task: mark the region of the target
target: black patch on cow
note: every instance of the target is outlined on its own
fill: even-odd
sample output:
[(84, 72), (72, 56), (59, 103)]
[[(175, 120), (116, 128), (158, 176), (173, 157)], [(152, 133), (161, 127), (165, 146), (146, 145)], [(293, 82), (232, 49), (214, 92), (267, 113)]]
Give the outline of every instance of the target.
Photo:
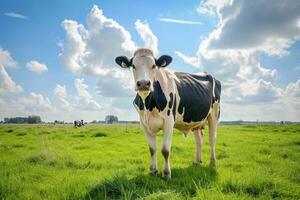
[(155, 153), (155, 150), (151, 147), (149, 147), (150, 153), (152, 157)]
[[(126, 68), (130, 67), (132, 64), (132, 59), (129, 60), (126, 56), (119, 56), (115, 58), (115, 62), (123, 68)], [(127, 66), (125, 67), (123, 66), (122, 63), (122, 62)]]
[(168, 110), (167, 113), (168, 117), (170, 114), (170, 110)]
[(165, 159), (166, 161), (168, 159), (169, 155), (169, 151), (167, 150), (168, 149), (162, 148), (161, 152)]
[(172, 108), (173, 100), (173, 93), (171, 92), (169, 96), (170, 96), (169, 106), (170, 110)]
[(152, 111), (154, 107), (155, 108), (160, 112), (164, 110), (167, 105), (167, 101), (165, 96), (162, 90), (159, 82), (158, 81), (154, 81), (153, 85), (154, 91), (152, 92), (146, 97), (145, 102), (145, 106), (147, 110)]
[(141, 97), (140, 98), (139, 94), (137, 94), (134, 100), (134, 104), (135, 104), (140, 108), (138, 109), (143, 110), (144, 108), (144, 104)]
[(174, 119), (175, 121), (176, 117), (176, 97), (174, 94), (174, 102), (172, 111)]
[(178, 107), (178, 114), (182, 114), (184, 110), (183, 121), (188, 123), (200, 121), (204, 119), (208, 114), (211, 105), (213, 101), (212, 86), (213, 88), (213, 78), (209, 75), (201, 75), (191, 74), (180, 72), (175, 72), (175, 74), (180, 81), (176, 82), (178, 93), (180, 97), (180, 101)]
[(165, 67), (171, 63), (172, 61), (172, 57), (168, 55), (164, 55), (160, 56), (156, 61), (156, 65), (160, 68), (161, 67)]

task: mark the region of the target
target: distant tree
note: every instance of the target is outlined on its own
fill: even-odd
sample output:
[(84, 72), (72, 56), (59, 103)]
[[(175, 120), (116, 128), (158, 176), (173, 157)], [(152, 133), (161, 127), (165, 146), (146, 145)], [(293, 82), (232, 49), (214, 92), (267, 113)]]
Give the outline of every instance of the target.
[(64, 121), (55, 120), (54, 123), (57, 124), (64, 124)]
[(41, 123), (41, 119), (40, 116), (30, 115), (32, 116), (28, 116), (28, 123), (31, 124)]
[(4, 123), (9, 123), (9, 118), (4, 118)]
[(107, 124), (111, 124), (119, 122), (118, 121), (118, 117), (113, 115), (108, 115), (105, 117), (105, 121)]
[(41, 119), (40, 116), (39, 116), (31, 115), (33, 116), (23, 117), (17, 117), (7, 118), (9, 117), (4, 118), (4, 123), (18, 123), (16, 124), (25, 123), (31, 123), (29, 124), (41, 123)]

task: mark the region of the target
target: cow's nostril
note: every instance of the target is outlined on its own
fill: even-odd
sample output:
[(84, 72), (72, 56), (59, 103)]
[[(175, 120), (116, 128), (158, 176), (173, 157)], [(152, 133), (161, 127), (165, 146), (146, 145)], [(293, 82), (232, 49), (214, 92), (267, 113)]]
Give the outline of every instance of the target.
[(150, 81), (145, 84), (148, 86), (150, 86)]
[(141, 85), (140, 81), (137, 81), (137, 86), (140, 87)]

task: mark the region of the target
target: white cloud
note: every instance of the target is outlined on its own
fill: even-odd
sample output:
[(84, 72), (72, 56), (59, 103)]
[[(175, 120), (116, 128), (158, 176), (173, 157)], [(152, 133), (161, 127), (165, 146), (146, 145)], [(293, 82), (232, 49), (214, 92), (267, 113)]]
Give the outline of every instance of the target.
[(271, 4), (268, 0), (254, 1), (249, 1), (242, 0), (238, 1), (231, 1), (231, 3), (226, 6), (221, 7), (217, 9), (220, 14), (220, 23), (218, 29), (213, 36), (211, 36), (208, 44), (208, 48), (215, 49), (245, 49), (250, 52), (262, 52), (270, 55), (283, 56), (287, 54), (287, 48), (300, 36), (300, 27), (296, 25), (300, 17), (299, 11), (300, 7), (299, 1), (295, 0), (280, 2), (282, 1), (276, 1)]
[[(197, 53), (197, 57), (188, 57), (180, 52), (176, 54), (186, 62), (194, 66), (202, 65), (204, 70), (212, 73), (223, 82), (225, 100), (232, 101), (233, 99), (241, 101), (246, 99), (251, 96), (251, 98), (257, 97), (257, 100), (262, 100), (261, 93), (268, 94), (266, 90), (278, 97), (280, 92), (273, 87), (277, 77), (277, 71), (274, 69), (268, 69), (260, 65), (258, 58), (259, 53), (264, 53), (271, 55), (283, 56), (287, 54), (287, 48), (293, 43), (290, 38), (294, 38), (298, 35), (297, 28), (289, 20), (295, 21), (300, 15), (295, 8), (300, 5), (294, 2), (295, 6), (277, 2), (266, 8), (267, 1), (206, 1), (205, 3), (201, 3), (200, 7), (205, 6), (216, 10), (219, 15), (219, 24), (217, 28), (210, 33), (208, 37), (201, 42)], [(240, 88), (240, 92), (230, 92), (238, 88)], [(291, 11), (291, 15), (286, 14), (286, 10)], [(271, 13), (278, 13), (276, 17)]]
[[(108, 18), (104, 15), (102, 10), (95, 5), (91, 10), (87, 17), (87, 28), (77, 22), (72, 20), (63, 20), (62, 25), (66, 33), (66, 41), (61, 43), (62, 51), (59, 56), (60, 59), (66, 67), (76, 74), (83, 75), (88, 75), (97, 79), (97, 93), (106, 97), (116, 97), (133, 96), (133, 85), (132, 74), (130, 70), (121, 69), (114, 61), (115, 57), (122, 55), (132, 56), (133, 52), (139, 47), (132, 41), (130, 33), (116, 21)], [(153, 33), (148, 24), (137, 20), (134, 26), (144, 42), (144, 46), (152, 49), (158, 55), (158, 39)]]
[[(98, 79), (97, 89), (98, 87), (98, 93), (104, 96), (112, 96), (110, 95), (118, 96), (121, 90), (127, 91), (132, 85), (131, 74), (130, 70), (125, 70), (118, 67), (114, 61), (115, 57), (122, 55), (131, 56), (137, 47), (133, 41), (132, 41), (130, 33), (122, 26), (115, 21), (104, 16), (103, 11), (94, 5), (87, 17), (87, 27), (84, 27), (83, 25), (71, 20), (63, 20), (62, 25), (66, 33), (66, 41), (62, 43), (62, 53), (60, 53), (59, 58), (66, 67), (76, 74), (88, 75)], [(148, 36), (153, 39), (156, 36), (147, 34), (152, 33), (150, 29), (146, 29), (145, 35), (148, 42)], [(148, 45), (156, 46), (151, 43), (156, 40), (152, 40)], [(111, 83), (115, 83), (113, 88)]]
[(17, 64), (16, 61), (15, 62), (11, 56), (10, 52), (7, 51), (1, 48), (0, 49), (0, 66), (11, 67), (16, 67)]
[(138, 19), (135, 23), (135, 27), (137, 31), (143, 40), (144, 42), (144, 47), (152, 49), (154, 55), (158, 55), (158, 38), (155, 36), (150, 28), (148, 23), (143, 23), (139, 20)]
[(6, 15), (6, 16), (20, 19), (27, 19), (27, 16), (14, 12), (7, 12), (3, 14)]
[(12, 78), (10, 77), (5, 68), (8, 67), (15, 67), (16, 65), (16, 63), (12, 58), (9, 52), (4, 50), (1, 47), (0, 50), (0, 96), (4, 96), (6, 95), (19, 93), (23, 91), (22, 87), (14, 82)]
[(197, 68), (200, 68), (201, 67), (201, 63), (200, 63), (198, 58), (196, 57), (191, 57), (187, 56), (184, 54), (178, 51), (175, 51), (175, 54), (181, 58), (184, 62), (193, 66)]
[(133, 79), (132, 74), (126, 73), (121, 72), (117, 70), (113, 71), (111, 71), (111, 72), (104, 76), (99, 77), (99, 78), (97, 82), (97, 90), (99, 91), (96, 93), (105, 97), (132, 97), (134, 96), (133, 83)]
[(93, 110), (97, 110), (101, 109), (101, 106), (94, 100), (92, 96), (88, 91), (88, 85), (84, 83), (84, 79), (75, 79), (74, 84), (75, 88), (77, 92), (76, 101), (77, 99), (77, 106), (83, 108)]
[(257, 104), (234, 104), (222, 103), (221, 112), (221, 120), (245, 120), (274, 121), (300, 121), (300, 115), (299, 111), (300, 105), (300, 101), (296, 102), (286, 98), (285, 98), (272, 102)]
[(215, 11), (216, 10), (211, 7), (204, 4), (203, 4), (198, 7), (197, 8), (197, 12), (201, 14), (210, 16), (214, 16), (216, 15)]
[(236, 86), (232, 86), (228, 88), (224, 87), (224, 98), (225, 96), (224, 102), (237, 104), (236, 103), (244, 104), (247, 103), (253, 105), (257, 103), (267, 103), (272, 102), (281, 98), (284, 96), (284, 90), (280, 88), (275, 87), (271, 82), (263, 80), (264, 79), (259, 79), (258, 81), (254, 80), (244, 81), (239, 84), (236, 84)]
[(289, 83), (289, 84), (286, 89), (286, 95), (290, 97), (300, 98), (300, 79), (295, 82), (293, 82)]
[[(288, 93), (295, 98), (298, 94), (298, 82), (291, 83), (285, 88), (278, 87), (276, 84), (278, 77), (277, 71), (270, 66), (266, 67), (261, 65), (259, 58), (261, 54), (265, 54), (269, 56), (284, 56), (288, 54), (288, 49), (295, 41), (299, 40), (300, 28), (296, 23), (300, 17), (300, 3), (297, 1), (282, 2), (278, 1), (271, 3), (266, 0), (257, 1), (233, 0), (223, 1), (210, 0), (201, 2), (198, 11), (203, 14), (216, 15), (219, 21), (217, 26), (200, 44), (196, 56), (189, 57), (180, 52), (175, 53), (185, 62), (190, 64), (195, 67), (202, 66), (204, 71), (211, 73), (222, 82), (222, 95), (223, 103), (231, 116), (225, 114), (225, 119), (231, 119), (235, 116), (241, 116), (241, 119), (247, 119), (251, 118), (253, 121), (257, 117), (268, 119), (277, 119), (281, 120), (288, 119), (299, 120), (295, 107), (299, 106), (299, 102), (286, 97)], [(288, 105), (288, 111), (291, 112), (291, 117), (281, 115), (279, 111), (282, 111), (282, 105)], [(270, 110), (262, 109), (263, 105)], [(243, 105), (244, 111), (240, 105)]]
[(48, 69), (46, 65), (37, 61), (32, 60), (32, 61), (27, 62), (26, 66), (28, 70), (36, 73), (40, 73), (38, 74), (48, 71)]
[(66, 87), (67, 86), (63, 85), (56, 84), (56, 86), (53, 91), (54, 95), (58, 100), (61, 108), (65, 110), (69, 110), (68, 111), (72, 110), (72, 106), (68, 100), (68, 96), (67, 94)]
[(62, 25), (66, 33), (66, 41), (63, 45), (62, 53), (59, 56), (65, 66), (75, 73), (85, 73), (94, 76), (107, 74), (111, 69), (116, 67), (114, 60), (115, 57), (121, 55), (131, 55), (136, 47), (134, 43), (131, 39), (131, 34), (115, 21), (104, 16), (102, 11), (96, 6), (94, 5), (87, 18), (87, 30), (83, 25), (71, 20), (63, 20)]
[(68, 68), (74, 73), (79, 72), (82, 67), (81, 68), (82, 63), (81, 62), (83, 56), (84, 58), (85, 46), (86, 46), (84, 41), (86, 37), (87, 33), (83, 26), (83, 25), (77, 23), (77, 22), (70, 20), (65, 20), (61, 23), (67, 35), (66, 36), (66, 41), (63, 45), (62, 43), (61, 45), (63, 49), (62, 53), (59, 54), (59, 57), (64, 65)]
[(182, 24), (197, 25), (201, 25), (202, 23), (198, 21), (183, 20), (170, 18), (159, 18), (160, 21), (164, 22), (175, 23)]
[(16, 103), (16, 104), (24, 109), (31, 111), (49, 111), (53, 109), (52, 104), (49, 99), (48, 97), (45, 97), (39, 93), (31, 92), (29, 97), (23, 97), (14, 102)]

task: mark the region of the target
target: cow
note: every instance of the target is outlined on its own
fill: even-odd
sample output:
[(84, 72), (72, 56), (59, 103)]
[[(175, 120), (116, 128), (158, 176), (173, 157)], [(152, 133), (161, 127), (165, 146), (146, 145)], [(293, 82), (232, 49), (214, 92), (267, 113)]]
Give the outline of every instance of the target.
[(202, 153), (203, 133), (202, 129), (208, 124), (210, 149), (211, 150), (210, 163), (216, 165), (215, 147), (217, 126), (220, 115), (220, 105), (221, 83), (210, 75), (206, 73), (202, 74), (193, 74), (181, 72), (174, 72), (164, 68), (172, 62), (172, 57), (167, 55), (163, 55), (156, 59), (151, 49), (143, 48), (139, 48), (134, 53), (133, 58), (129, 59), (125, 56), (119, 56), (115, 58), (115, 62), (123, 68), (132, 68), (135, 85), (136, 96), (133, 103), (139, 115), (140, 122), (145, 132), (149, 147), (151, 157), (150, 174), (156, 175), (158, 171), (156, 150), (157, 148), (156, 136), (159, 131), (163, 130), (163, 139), (161, 147), (161, 152), (164, 158), (164, 167), (162, 175), (164, 179), (171, 180), (170, 158), (172, 138), (174, 127), (186, 135), (191, 131), (193, 131), (196, 147), (196, 156), (195, 163), (198, 164), (202, 163)]
[(74, 127), (77, 127), (75, 128), (79, 127), (84, 126), (84, 124), (83, 120), (75, 120), (74, 123)]

